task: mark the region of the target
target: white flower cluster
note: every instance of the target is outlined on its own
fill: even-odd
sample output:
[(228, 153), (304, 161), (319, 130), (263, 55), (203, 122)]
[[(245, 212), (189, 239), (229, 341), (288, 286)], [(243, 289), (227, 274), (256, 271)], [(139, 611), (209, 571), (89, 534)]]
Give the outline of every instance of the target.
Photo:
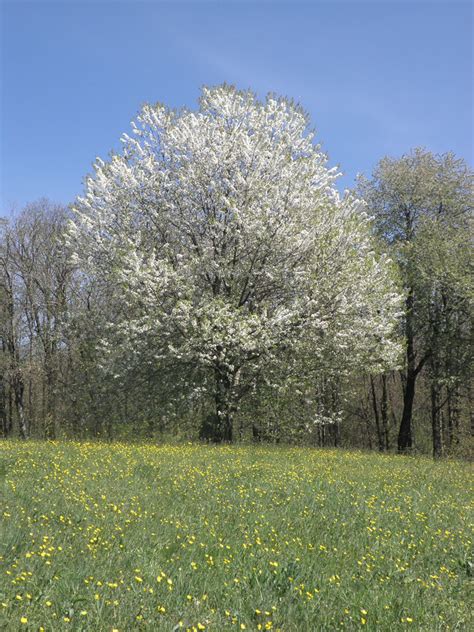
[(123, 151), (106, 162), (97, 158), (94, 174), (87, 178), (85, 195), (77, 200), (70, 236), (78, 261), (91, 273), (112, 280), (128, 309), (122, 310), (128, 326), (141, 335), (151, 331), (160, 348), (177, 360), (213, 369), (232, 398), (268, 366), (298, 353), (300, 357), (324, 356), (342, 369), (353, 364), (383, 367), (395, 364), (400, 350), (394, 335), (400, 302), (390, 261), (376, 253), (368, 219), (360, 202), (348, 194), (341, 198), (335, 188), (336, 170), (327, 168), (325, 157), (309, 132), (307, 115), (293, 102), (272, 96), (260, 103), (254, 94), (223, 86), (203, 90), (198, 111), (172, 111), (161, 105), (145, 105), (132, 127), (133, 136), (123, 135)]

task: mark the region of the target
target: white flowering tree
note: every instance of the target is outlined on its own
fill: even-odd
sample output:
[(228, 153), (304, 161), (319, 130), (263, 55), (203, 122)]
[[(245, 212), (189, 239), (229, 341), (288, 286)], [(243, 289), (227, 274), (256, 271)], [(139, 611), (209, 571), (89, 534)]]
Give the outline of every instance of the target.
[(302, 354), (334, 360), (338, 366), (386, 367), (395, 364), (399, 349), (393, 335), (400, 301), (391, 263), (375, 250), (369, 220), (360, 202), (347, 194), (341, 200), (334, 185), (338, 173), (326, 166), (326, 157), (314, 142), (305, 112), (290, 100), (269, 96), (261, 103), (254, 95), (226, 85), (203, 90), (198, 111), (173, 111), (162, 105), (145, 105), (132, 126), (132, 135), (123, 135), (123, 151), (105, 162), (97, 158), (94, 174), (87, 178), (85, 195), (77, 200), (69, 238), (82, 267), (113, 282), (125, 307), (123, 320), (111, 325), (128, 331), (127, 340), (153, 338), (155, 361), (169, 360), (196, 368), (203, 381), (195, 387), (212, 399), (215, 412), (207, 421), (206, 434), (215, 441), (232, 440), (233, 418), (240, 402), (261, 375), (285, 359)]

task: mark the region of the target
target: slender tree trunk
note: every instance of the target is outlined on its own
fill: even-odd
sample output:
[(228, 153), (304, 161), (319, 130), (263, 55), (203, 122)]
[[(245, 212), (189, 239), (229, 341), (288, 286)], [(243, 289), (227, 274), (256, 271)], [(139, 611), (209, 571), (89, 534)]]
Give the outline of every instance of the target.
[(147, 432), (147, 437), (151, 440), (154, 436), (155, 428), (154, 419), (153, 415), (154, 411), (148, 413)]
[(388, 402), (387, 381), (387, 377), (384, 373), (381, 377), (382, 387), (381, 412), (382, 427), (383, 431), (384, 446), (387, 451), (390, 449), (389, 440), (389, 433), (388, 410)]
[(18, 416), (19, 431), (22, 439), (27, 439), (29, 435), (29, 430), (24, 411), (23, 394), (24, 396), (24, 383), (22, 374), (20, 368), (17, 368), (13, 375), (12, 383), (15, 405)]
[(239, 424), (239, 432), (238, 430), (239, 441), (242, 441), (243, 439), (243, 435), (244, 429), (243, 424), (243, 420), (241, 417)]
[(44, 369), (46, 377), (44, 394), (45, 398), (45, 412), (46, 412), (44, 420), (45, 424), (45, 435), (47, 439), (56, 439), (56, 426), (55, 403), (55, 372), (53, 362), (53, 354), (49, 353), (45, 355), (45, 362)]
[(433, 458), (441, 458), (443, 455), (443, 448), (442, 433), (440, 412), (439, 399), (439, 391), (437, 385), (433, 379), (430, 387), (431, 401), (432, 439), (433, 437)]
[(384, 451), (384, 442), (380, 424), (380, 419), (378, 410), (376, 393), (374, 380), (373, 376), (370, 376), (370, 380), (372, 401), (372, 405), (374, 413), (374, 416), (377, 434), (378, 446), (379, 451)]
[(339, 384), (333, 381), (331, 391), (331, 405), (333, 414), (336, 416), (336, 420), (333, 426), (334, 447), (339, 447), (340, 443), (340, 424), (338, 412), (339, 405)]
[(36, 415), (35, 406), (33, 401), (34, 397), (34, 388), (33, 371), (31, 370), (33, 366), (33, 336), (32, 329), (29, 327), (28, 361), (30, 369), (28, 373), (27, 396), (27, 412), (31, 427), (35, 427), (37, 425), (36, 420)]
[(405, 452), (412, 448), (413, 441), (412, 434), (412, 418), (415, 393), (415, 387), (417, 374), (415, 368), (415, 357), (413, 325), (414, 292), (410, 287), (406, 301), (406, 317), (405, 332), (407, 344), (406, 359), (407, 365), (404, 383), (403, 402), (403, 408), (398, 437), (398, 452)]
[(404, 452), (412, 448), (413, 443), (412, 434), (412, 418), (415, 393), (415, 389), (416, 375), (412, 372), (407, 373), (406, 382), (403, 399), (403, 408), (402, 415), (398, 437), (398, 452)]
[(0, 417), (2, 432), (2, 437), (7, 437), (9, 433), (7, 415), (6, 401), (5, 384), (4, 375), (2, 375), (0, 379)]
[(445, 443), (448, 449), (452, 447), (454, 435), (453, 421), (452, 400), (452, 393), (450, 388), (448, 386), (447, 391), (447, 421), (445, 431)]
[(469, 382), (468, 389), (468, 396), (469, 418), (469, 422), (470, 420), (469, 428), (471, 437), (474, 437), (474, 403), (473, 398), (472, 387), (471, 382)]
[(367, 412), (365, 416), (366, 422), (366, 426), (367, 436), (368, 446), (369, 450), (372, 450), (372, 433), (370, 423), (370, 417), (368, 409)]
[(10, 382), (8, 390), (8, 419), (7, 423), (8, 427), (8, 434), (11, 434), (13, 430), (13, 392), (11, 380), (10, 381)]

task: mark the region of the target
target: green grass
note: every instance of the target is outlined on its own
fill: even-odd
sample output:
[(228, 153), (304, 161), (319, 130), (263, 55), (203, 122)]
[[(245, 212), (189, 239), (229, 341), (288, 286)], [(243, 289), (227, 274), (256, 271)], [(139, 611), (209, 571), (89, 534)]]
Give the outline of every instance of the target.
[(84, 443), (0, 442), (1, 537), (0, 542), (0, 630), (144, 630), (279, 630), (283, 631), (352, 630), (470, 630), (474, 625), (470, 618), (472, 570), (472, 472), (468, 464), (340, 451), (273, 447), (158, 446)]

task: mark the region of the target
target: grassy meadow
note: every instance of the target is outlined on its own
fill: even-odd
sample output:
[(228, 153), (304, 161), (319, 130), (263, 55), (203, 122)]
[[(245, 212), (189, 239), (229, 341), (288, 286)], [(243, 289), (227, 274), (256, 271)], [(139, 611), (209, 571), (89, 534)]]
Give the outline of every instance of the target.
[(0, 630), (75, 630), (106, 631), (249, 630), (313, 631), (322, 630), (472, 630), (472, 502), (472, 469), (465, 463), (340, 451), (277, 447), (214, 447), (197, 445), (163, 446), (118, 444), (4, 441), (0, 443)]

